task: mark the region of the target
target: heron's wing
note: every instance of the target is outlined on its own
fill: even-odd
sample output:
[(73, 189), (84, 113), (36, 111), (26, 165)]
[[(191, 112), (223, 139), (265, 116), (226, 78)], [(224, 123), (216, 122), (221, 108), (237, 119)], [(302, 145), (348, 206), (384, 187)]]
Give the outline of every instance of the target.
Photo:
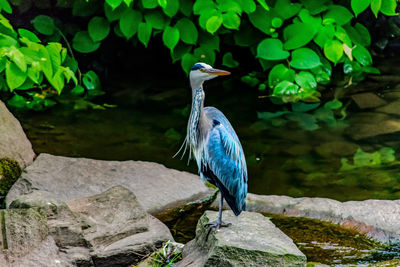
[(234, 212), (239, 214), (243, 210), (245, 209), (245, 198), (247, 194), (247, 169), (243, 150), (239, 140), (233, 128), (225, 116), (218, 110), (208, 106), (205, 110), (207, 116), (212, 122), (212, 128), (210, 129), (207, 146), (207, 155), (205, 155), (205, 160), (207, 165), (204, 166), (205, 171), (204, 176), (215, 176), (210, 178), (216, 180), (215, 183), (220, 189), (224, 197)]

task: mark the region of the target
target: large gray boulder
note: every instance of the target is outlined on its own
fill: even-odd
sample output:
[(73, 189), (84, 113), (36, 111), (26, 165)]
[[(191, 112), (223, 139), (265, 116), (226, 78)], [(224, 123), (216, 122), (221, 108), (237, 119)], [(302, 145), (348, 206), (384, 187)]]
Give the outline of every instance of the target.
[(47, 218), (50, 233), (61, 250), (65, 252), (70, 260), (79, 266), (127, 266), (132, 263), (136, 263), (159, 248), (165, 242), (173, 239), (168, 228), (157, 219), (146, 213), (132, 192), (121, 186), (116, 186), (100, 194), (64, 202), (59, 200), (52, 199), (48, 193), (37, 191), (25, 195), (11, 203), (10, 208), (16, 208), (37, 207)]
[(15, 210), (0, 210), (1, 237), (0, 241), (1, 245), (0, 254), (0, 266), (9, 267), (26, 267), (30, 266), (45, 267), (75, 266), (72, 261), (68, 260), (65, 254), (60, 252), (53, 238), (49, 234), (48, 227), (46, 223), (46, 216), (34, 209), (19, 209)]
[(27, 138), (19, 122), (8, 110), (4, 103), (0, 101), (0, 158), (8, 158), (17, 161), (20, 165), (21, 169), (32, 163), (35, 155), (30, 142)]
[[(352, 201), (342, 202), (325, 198), (310, 198), (306, 197), (300, 198), (294, 198), (286, 196), (267, 195), (258, 195), (249, 193), (247, 196), (247, 210), (265, 213), (279, 214), (287, 216), (303, 217), (321, 220), (331, 222), (367, 235), (377, 241), (387, 243), (400, 241), (400, 200), (376, 200)], [(217, 204), (215, 201), (212, 206), (217, 209)]]
[(231, 226), (222, 228), (218, 231), (209, 228), (206, 224), (217, 219), (218, 213), (211, 211), (206, 211), (199, 221), (196, 230), (196, 238), (188, 243), (184, 248), (183, 253), (183, 260), (177, 263), (177, 267), (186, 266), (271, 266), (275, 267), (284, 266), (306, 266), (306, 257), (296, 246), (291, 239), (276, 227), (264, 216), (258, 213), (248, 212), (243, 212), (238, 218), (230, 211), (223, 211), (223, 220), (228, 223), (232, 223)]
[(208, 187), (196, 175), (167, 168), (161, 164), (137, 161), (107, 161), (82, 158), (73, 158), (57, 156), (46, 154), (40, 154), (32, 165), (25, 169), (21, 177), (13, 186), (7, 196), (6, 201), (7, 207), (13, 201), (24, 195), (37, 191), (45, 192), (54, 200), (66, 201), (90, 196), (101, 193), (116, 185), (124, 186), (134, 193), (140, 203), (148, 213), (155, 215), (168, 209), (172, 209), (193, 201), (200, 201), (208, 198), (214, 194), (215, 190)]

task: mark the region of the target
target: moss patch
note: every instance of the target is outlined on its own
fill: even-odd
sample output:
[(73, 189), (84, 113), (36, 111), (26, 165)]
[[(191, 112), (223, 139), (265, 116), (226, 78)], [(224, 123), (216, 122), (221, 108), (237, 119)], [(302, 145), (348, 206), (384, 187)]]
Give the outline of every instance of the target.
[(0, 159), (0, 204), (2, 208), (5, 197), (12, 186), (20, 176), (21, 174), (21, 168), (18, 162), (15, 161), (7, 158), (4, 158)]

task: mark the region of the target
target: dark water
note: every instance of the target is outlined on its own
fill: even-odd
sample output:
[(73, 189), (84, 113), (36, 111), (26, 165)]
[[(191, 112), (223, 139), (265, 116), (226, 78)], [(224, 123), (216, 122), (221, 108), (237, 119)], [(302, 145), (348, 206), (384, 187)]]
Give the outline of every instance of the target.
[[(255, 89), (241, 83), (237, 77), (217, 79), (205, 84), (206, 106), (214, 106), (220, 109), (232, 123), (242, 143), (246, 156), (249, 175), (249, 191), (258, 194), (282, 194), (296, 197), (305, 196), (329, 197), (340, 201), (370, 199), (398, 199), (400, 195), (400, 174), (399, 170), (400, 146), (400, 101), (397, 109), (395, 104), (400, 100), (400, 80), (391, 74), (397, 69), (389, 68), (383, 72), (388, 76), (368, 80), (356, 86), (349, 87), (346, 91), (355, 94), (370, 91), (377, 93), (384, 102), (378, 107), (361, 108), (355, 104), (351, 97), (334, 88), (325, 88), (333, 95), (340, 96), (346, 108), (335, 111), (334, 120), (316, 120), (316, 129), (310, 130), (309, 119), (304, 121), (304, 115), (291, 113), (268, 120), (257, 119), (257, 112), (275, 112), (280, 110)], [(168, 167), (198, 173), (193, 161), (187, 166), (186, 157), (182, 160), (172, 157), (178, 150), (185, 136), (191, 94), (184, 76), (176, 78), (166, 77), (155, 79), (147, 76), (133, 80), (115, 79), (106, 89), (109, 93), (108, 104), (115, 104), (119, 107), (102, 110), (73, 110), (61, 106), (44, 112), (21, 112), (17, 114), (37, 154), (43, 152), (59, 155), (110, 160), (142, 160), (158, 162)], [(368, 242), (353, 247), (349, 256), (346, 246), (335, 241), (344, 238), (342, 232), (328, 244), (318, 240), (318, 229), (311, 234), (305, 231), (303, 237), (311, 236), (312, 241), (289, 234), (311, 259), (331, 264), (348, 264), (355, 263), (366, 257), (362, 251), (371, 248)], [(384, 250), (371, 258), (371, 262), (383, 255), (389, 255), (386, 259), (396, 258), (397, 253), (391, 254)], [(391, 104), (394, 108), (382, 111), (378, 108)], [(366, 152), (354, 156), (359, 148)], [(349, 236), (349, 240), (357, 243), (357, 239)], [(327, 251), (331, 251), (333, 255), (327, 257)], [(377, 100), (370, 100), (375, 105)], [(284, 106), (290, 111), (291, 106)]]

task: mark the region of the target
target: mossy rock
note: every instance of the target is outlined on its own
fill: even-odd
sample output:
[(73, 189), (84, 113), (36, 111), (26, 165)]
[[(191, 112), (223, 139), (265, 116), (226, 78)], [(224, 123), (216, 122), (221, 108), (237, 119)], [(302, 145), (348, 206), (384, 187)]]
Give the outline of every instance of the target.
[(22, 171), (20, 166), (18, 162), (7, 158), (3, 158), (1, 159), (0, 160), (0, 204), (2, 205), (4, 199), (10, 189), (20, 176)]

